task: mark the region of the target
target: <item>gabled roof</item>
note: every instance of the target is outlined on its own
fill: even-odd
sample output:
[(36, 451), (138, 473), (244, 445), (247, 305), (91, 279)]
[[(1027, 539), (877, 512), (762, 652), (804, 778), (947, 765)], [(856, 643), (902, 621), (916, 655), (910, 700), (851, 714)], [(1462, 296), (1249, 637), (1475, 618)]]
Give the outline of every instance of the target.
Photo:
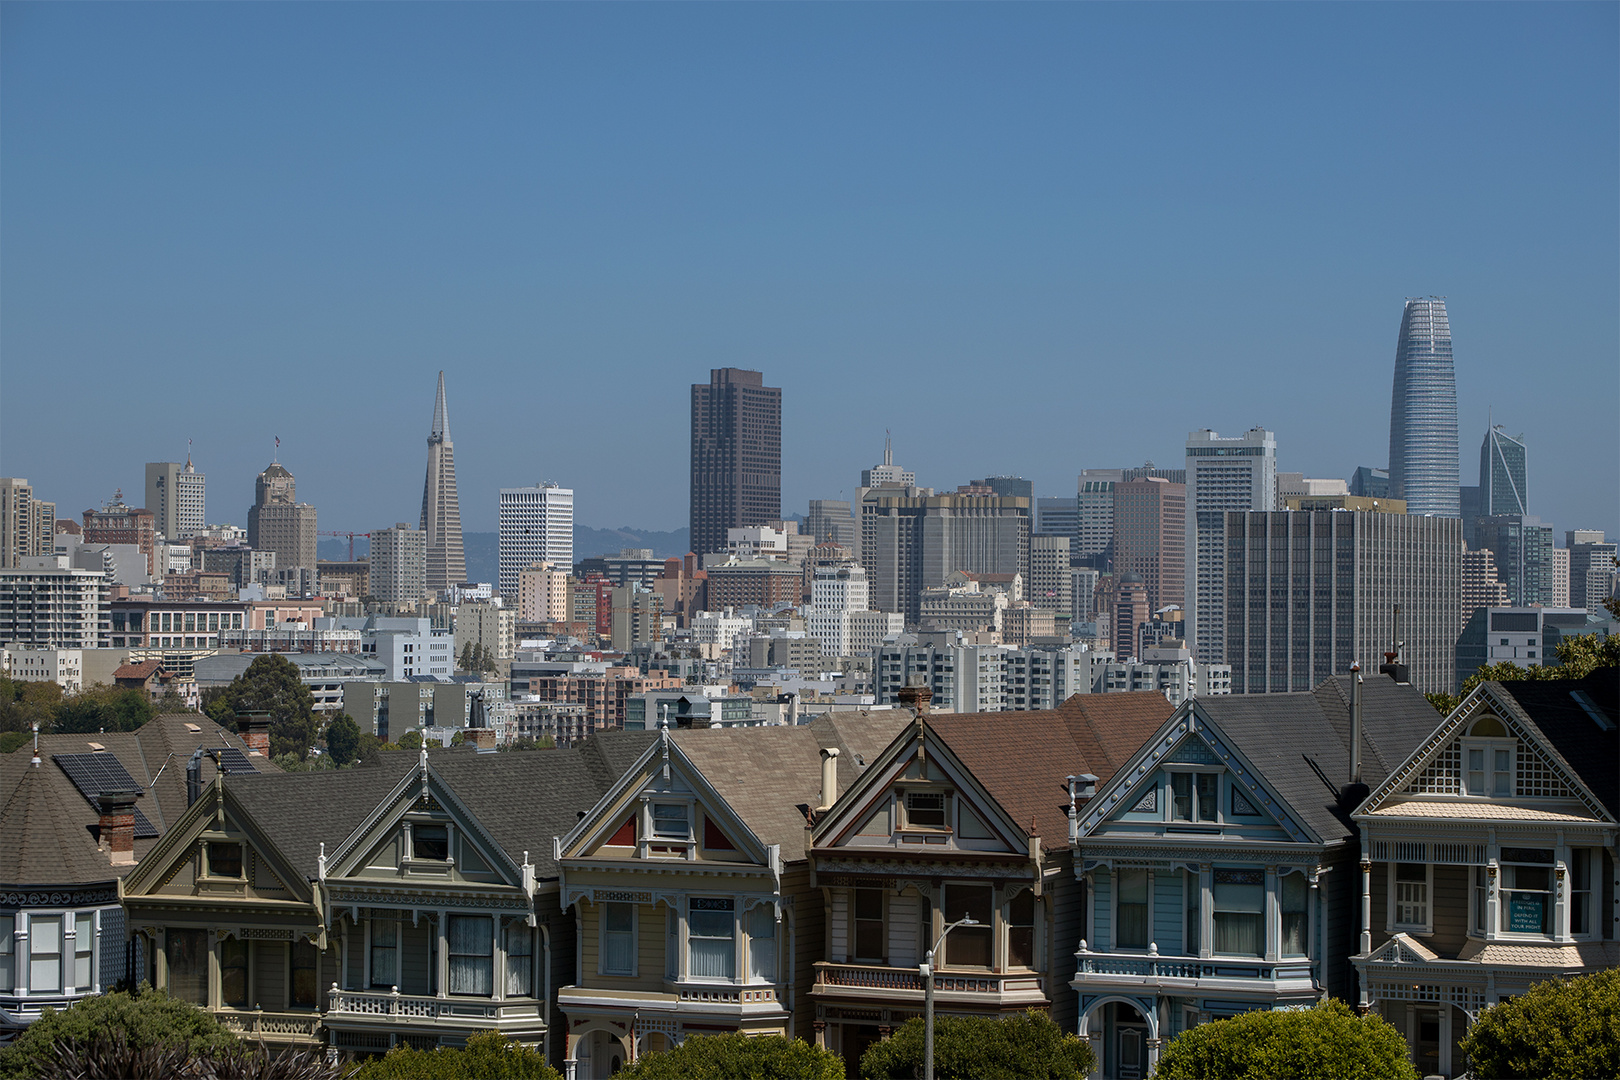
[[(0, 827), (0, 885), (86, 884), (112, 880), (128, 872), (129, 865), (114, 866), (96, 845), (101, 815), (54, 760), (55, 755), (106, 753), (115, 759), (145, 793), (135, 805), (157, 830), (158, 837), (137, 837), (134, 852), (138, 861), (186, 811), (185, 765), (195, 748), (231, 747), (247, 752), (242, 740), (202, 714), (164, 714), (131, 732), (40, 735), (39, 742), (40, 767), (32, 767), (32, 743), (0, 757), (0, 792), (6, 792)], [(212, 758), (203, 757), (202, 782), (212, 783), (217, 768)], [(263, 756), (252, 756), (254, 767), (268, 773), (280, 771)], [(38, 854), (59, 846), (61, 857), (53, 860)]]
[[(1521, 681), (1489, 684), (1506, 701), (1511, 701), (1522, 719), (1541, 733), (1565, 764), (1616, 819), (1620, 821), (1620, 670), (1604, 667), (1579, 680)], [(1609, 721), (1606, 732), (1594, 716), (1594, 711)]]
[(163, 670), (163, 666), (161, 660), (148, 660), (138, 663), (127, 663), (122, 665), (113, 672), (113, 679), (118, 680), (137, 680), (143, 682), (150, 680), (154, 675)]
[(1175, 710), (1161, 693), (1142, 692), (1072, 696), (1055, 710), (927, 715), (926, 722), (1025, 833), (1054, 842), (1067, 840), (1067, 776), (1090, 773), (1099, 777), (1099, 790)]

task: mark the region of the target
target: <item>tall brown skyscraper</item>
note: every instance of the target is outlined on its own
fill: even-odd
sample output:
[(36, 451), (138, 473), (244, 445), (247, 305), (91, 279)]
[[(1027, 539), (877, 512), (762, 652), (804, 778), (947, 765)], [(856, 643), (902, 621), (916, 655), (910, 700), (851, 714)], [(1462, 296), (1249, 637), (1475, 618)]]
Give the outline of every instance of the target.
[(425, 534), (426, 565), (425, 588), (430, 593), (437, 593), (467, 580), (452, 442), (448, 422), (444, 375), (440, 370), (431, 432), (428, 438), (428, 459), (419, 529)]
[(255, 504), (247, 511), (248, 544), (256, 550), (275, 552), (277, 570), (299, 567), (312, 571), (316, 568), (317, 514), (313, 505), (297, 503), (295, 477), (284, 467), (274, 461), (257, 477), (255, 485)]
[(1136, 480), (1122, 480), (1114, 485), (1114, 570), (1116, 574), (1135, 573), (1143, 579), (1150, 613), (1170, 605), (1184, 606), (1185, 597), (1185, 537), (1186, 485), (1155, 477), (1146, 477)]
[(781, 518), (781, 389), (763, 386), (762, 372), (725, 368), (711, 370), (710, 384), (693, 384), (691, 411), (690, 549), (700, 555), (725, 550), (727, 529), (762, 524)]

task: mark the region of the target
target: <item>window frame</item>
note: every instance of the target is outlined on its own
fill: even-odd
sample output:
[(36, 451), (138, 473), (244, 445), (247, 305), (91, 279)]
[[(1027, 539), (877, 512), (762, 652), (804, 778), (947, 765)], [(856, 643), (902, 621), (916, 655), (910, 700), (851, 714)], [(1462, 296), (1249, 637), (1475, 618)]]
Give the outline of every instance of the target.
[[(1154, 878), (1150, 868), (1134, 866), (1116, 866), (1111, 869), (1110, 892), (1112, 902), (1110, 946), (1115, 951), (1146, 952), (1154, 940), (1153, 909)], [(1124, 877), (1128, 873), (1133, 875), (1140, 874), (1143, 885), (1143, 898), (1139, 905), (1143, 911), (1143, 939), (1141, 944), (1124, 944), (1121, 940), (1121, 917)]]
[[(287, 969), (286, 996), (289, 1010), (319, 1009), (321, 993), (320, 967), (321, 963), (321, 953), (315, 942), (300, 936), (290, 944), (287, 953)], [(310, 999), (306, 1002), (297, 999), (298, 972), (302, 970), (314, 971)], [(306, 968), (297, 963), (301, 954), (313, 957), (313, 963)]]
[[(1226, 823), (1222, 805), (1223, 770), (1204, 766), (1166, 766), (1164, 788), (1164, 821), (1170, 825), (1199, 826), (1221, 825)], [(1177, 817), (1176, 800), (1176, 780), (1183, 776), (1187, 776), (1189, 817)], [(1204, 817), (1199, 781), (1204, 776), (1212, 777), (1214, 788), (1210, 805), (1213, 810), (1213, 817)]]
[[(1277, 947), (1279, 960), (1310, 959), (1313, 939), (1313, 917), (1309, 876), (1302, 870), (1296, 869), (1280, 870), (1276, 877), (1276, 903), (1278, 923)], [(1286, 951), (1286, 935), (1283, 922), (1291, 913), (1284, 908), (1284, 891), (1289, 880), (1297, 877), (1304, 889), (1302, 906), (1297, 913), (1301, 920), (1301, 932), (1302, 950), (1297, 953)]]
[[(248, 940), (229, 936), (222, 936), (216, 942), (217, 962), (219, 969), (220, 1005), (225, 1008), (246, 1009), (251, 1005), (252, 989), (250, 947)], [(228, 970), (241, 972), (240, 997), (235, 1001), (228, 999), (226, 990)], [(226, 953), (228, 949), (234, 952), (239, 950), (240, 964), (226, 964)]]
[[(202, 844), (203, 848), (204, 876), (214, 880), (237, 882), (245, 882), (247, 862), (244, 842), (239, 840), (227, 839), (205, 839)], [(236, 848), (236, 874), (229, 874), (216, 871), (215, 866), (215, 849)]]
[[(379, 917), (374, 915), (367, 919), (366, 942), (367, 948), (365, 977), (368, 989), (398, 989), (401, 982), (400, 963), (400, 942), (401, 926), (398, 917)], [(393, 980), (388, 982), (378, 982), (377, 955), (380, 950), (392, 954)], [(385, 923), (393, 927), (393, 940), (391, 944), (379, 944), (376, 931), (379, 925)]]
[[(598, 920), (598, 974), (611, 977), (636, 977), (639, 972), (639, 904), (627, 901), (604, 901), (599, 905)], [(609, 966), (609, 935), (626, 934), (629, 938), (629, 962), (626, 969), (614, 969)], [(609, 924), (610, 909), (625, 908), (629, 910), (629, 931), (611, 931)]]
[[(774, 903), (767, 901), (756, 904), (742, 914), (747, 942), (748, 961), (747, 982), (757, 984), (776, 985), (780, 980), (780, 949), (781, 927), (778, 920)], [(771, 931), (769, 936), (755, 934), (756, 923), (769, 925)], [(760, 957), (768, 957), (768, 964), (760, 964)], [(756, 942), (767, 943), (764, 947), (756, 950)]]
[[(1211, 888), (1211, 956), (1250, 959), (1263, 959), (1267, 953), (1267, 930), (1266, 923), (1268, 908), (1265, 880), (1265, 871), (1252, 867), (1214, 867)], [(1223, 914), (1232, 914), (1258, 918), (1260, 929), (1258, 948), (1251, 952), (1222, 951), (1218, 948)], [(1221, 907), (1220, 888), (1223, 884), (1260, 889), (1260, 907), (1258, 911)], [(1259, 875), (1260, 881), (1223, 882), (1219, 879), (1224, 874)]]
[[(1041, 970), (1041, 936), (1039, 932), (1041, 921), (1041, 905), (1039, 899), (1035, 896), (1033, 886), (1017, 891), (1005, 899), (1003, 920), (1006, 930), (1005, 969), (1028, 970), (1034, 971)], [(1028, 965), (1015, 962), (1013, 939), (1014, 931), (1027, 930), (1029, 937), (1028, 945), (1029, 961)], [(1014, 920), (1014, 906), (1023, 903), (1026, 897), (1030, 907), (1028, 923)]]
[[(1518, 740), (1510, 735), (1505, 737), (1488, 737), (1470, 736), (1460, 739), (1461, 759), (1461, 778), (1460, 793), (1462, 797), (1472, 799), (1509, 799), (1517, 797), (1516, 785)], [(1483, 754), (1484, 791), (1477, 793), (1470, 789), (1470, 775), (1477, 770), (1470, 769), (1470, 758), (1473, 751)], [(1495, 767), (1495, 755), (1502, 752), (1508, 753), (1505, 774), (1507, 790), (1503, 793), (1496, 792), (1498, 771)]]
[[(685, 941), (686, 961), (685, 971), (687, 980), (717, 983), (733, 983), (737, 982), (738, 962), (738, 925), (739, 905), (735, 896), (687, 896), (686, 901), (686, 926)], [(694, 971), (692, 944), (694, 939), (698, 941), (718, 942), (729, 941), (729, 975), (697, 975)], [(728, 937), (712, 934), (694, 934), (692, 914), (700, 910), (710, 912), (725, 911), (729, 916), (731, 931)], [(700, 909), (694, 906), (698, 902), (711, 902), (730, 906)]]
[[(976, 881), (945, 881), (944, 886), (943, 903), (935, 909), (940, 921), (934, 933), (937, 940), (938, 931), (961, 917), (951, 915), (948, 905), (955, 890), (983, 890), (987, 897), (985, 902), (988, 918), (973, 927), (959, 927), (946, 937), (943, 946), (943, 957), (936, 956), (936, 967), (972, 971), (994, 970), (997, 962), (996, 949), (999, 905), (995, 902), (995, 884)], [(978, 939), (987, 937), (989, 954), (985, 964), (960, 962), (953, 957), (952, 943)]]
[[(1602, 890), (1601, 883), (1593, 885), (1598, 873), (1594, 866), (1601, 868), (1601, 849), (1582, 847), (1569, 848), (1569, 858), (1566, 869), (1566, 880), (1568, 884), (1567, 917), (1569, 937), (1579, 940), (1592, 940), (1601, 938), (1601, 931), (1594, 901), (1601, 903)], [(1579, 930), (1576, 925), (1577, 907), (1576, 897), (1583, 895), (1587, 898), (1584, 905), (1588, 924), (1587, 929)], [(1578, 869), (1583, 862), (1586, 873), (1586, 888), (1580, 888)]]
[[(889, 902), (888, 890), (876, 887), (851, 887), (849, 901), (849, 928), (848, 957), (851, 962), (860, 963), (887, 964), (888, 959)], [(859, 925), (864, 922), (869, 924), (875, 922), (879, 925), (879, 940), (882, 947), (879, 953), (872, 955), (861, 952), (858, 944), (860, 940)], [(877, 894), (879, 914), (875, 919), (870, 916), (862, 917), (859, 913), (859, 898), (862, 893)]]
[(16, 989), (16, 913), (0, 914), (0, 993), (14, 993)]
[[(497, 944), (493, 917), (485, 914), (452, 912), (446, 914), (445, 952), (447, 967), (447, 993), (457, 997), (490, 998), (495, 997), (494, 966), (494, 956)], [(488, 953), (457, 951), (455, 927), (462, 920), (482, 921), (489, 929)], [(488, 964), (488, 990), (458, 990), (454, 987), (457, 957)]]
[[(898, 801), (901, 809), (902, 830), (947, 835), (953, 832), (952, 825), (953, 810), (952, 791), (942, 788), (906, 789)], [(916, 821), (913, 814), (923, 808), (913, 808), (912, 799), (919, 798), (938, 798), (940, 802), (937, 812), (940, 816), (940, 824)], [(923, 811), (931, 816), (936, 811), (933, 807)]]
[[(503, 931), (503, 946), (506, 958), (505, 969), (505, 998), (533, 998), (535, 982), (534, 959), (536, 954), (534, 929), (528, 926), (526, 920), (518, 919), (507, 924)], [(512, 945), (515, 940), (526, 944), (527, 952), (513, 952)], [(520, 987), (514, 986), (514, 981), (520, 981), (524, 984)], [(514, 957), (518, 960), (519, 964), (513, 965)]]
[[(1434, 865), (1428, 862), (1416, 863), (1391, 861), (1386, 864), (1386, 931), (1425, 935), (1433, 934), (1434, 906)], [(1402, 921), (1398, 916), (1400, 905), (1399, 895), (1400, 889), (1399, 868), (1403, 866), (1415, 866), (1423, 869), (1423, 921)]]
[[(1535, 941), (1555, 941), (1558, 935), (1557, 908), (1561, 890), (1557, 874), (1556, 850), (1551, 848), (1524, 848), (1512, 849), (1503, 847), (1498, 853), (1498, 904), (1496, 937)], [(1515, 930), (1511, 928), (1511, 898), (1512, 893), (1532, 893), (1546, 897), (1542, 917), (1547, 929), (1535, 931)], [(1522, 887), (1518, 882), (1520, 868), (1544, 871), (1547, 875), (1546, 889)], [(1546, 861), (1507, 858), (1511, 851), (1546, 851), (1552, 858)], [(1513, 885), (1508, 884), (1511, 875)]]
[[(60, 995), (65, 989), (63, 963), (65, 940), (65, 918), (71, 918), (70, 913), (55, 912), (47, 914), (30, 914), (28, 921), (28, 994)], [(42, 951), (36, 948), (39, 926), (48, 926), (55, 923), (55, 951)], [(53, 985), (46, 987), (41, 985), (43, 980), (36, 976), (36, 965), (42, 965), (55, 963), (55, 979)], [(206, 959), (203, 959), (204, 971), (206, 976)]]

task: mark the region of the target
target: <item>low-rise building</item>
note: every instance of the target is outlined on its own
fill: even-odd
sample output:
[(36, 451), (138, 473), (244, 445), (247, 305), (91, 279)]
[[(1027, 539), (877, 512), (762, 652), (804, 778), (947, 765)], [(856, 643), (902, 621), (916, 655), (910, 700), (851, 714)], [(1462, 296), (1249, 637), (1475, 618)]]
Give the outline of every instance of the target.
[(75, 694), (84, 689), (84, 649), (58, 649), (27, 646), (0, 646), (0, 660), (5, 676), (13, 681), (30, 682), (54, 682), (62, 688), (64, 694)]

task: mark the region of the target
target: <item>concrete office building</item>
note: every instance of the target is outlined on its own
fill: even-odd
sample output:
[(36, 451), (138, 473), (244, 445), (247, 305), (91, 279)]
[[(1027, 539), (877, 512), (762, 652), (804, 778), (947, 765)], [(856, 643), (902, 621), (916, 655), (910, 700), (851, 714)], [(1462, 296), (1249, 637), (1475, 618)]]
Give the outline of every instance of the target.
[(1493, 553), (1488, 549), (1476, 550), (1465, 547), (1462, 564), (1462, 614), (1465, 621), (1477, 609), (1485, 607), (1499, 607), (1508, 605), (1508, 590), (1497, 574)]
[(994, 495), (1006, 497), (1022, 497), (1030, 500), (1033, 507), (1034, 497), (1033, 482), (1024, 478), (1004, 475), (987, 477), (970, 481), (967, 487), (975, 489), (983, 489)]
[(850, 618), (853, 613), (866, 611), (870, 608), (868, 583), (864, 567), (851, 563), (838, 566), (817, 567), (813, 570), (810, 607), (806, 619), (807, 631), (821, 643), (822, 652), (829, 657), (845, 657), (855, 655), (851, 646)]
[(1532, 515), (1496, 515), (1474, 519), (1472, 531), (1478, 548), (1492, 551), (1498, 577), (1507, 588), (1510, 606), (1549, 605), (1558, 591), (1554, 586), (1554, 535), (1552, 525)]
[(1501, 425), (1494, 425), (1486, 434), (1480, 452), (1478, 516), (1515, 515), (1529, 515), (1527, 457), (1524, 436), (1508, 436)]
[(1072, 553), (1078, 558), (1093, 558), (1104, 555), (1109, 551), (1113, 536), (1113, 486), (1124, 479), (1123, 470), (1088, 469), (1082, 471), (1078, 479), (1076, 506), (1076, 544)]
[(1457, 655), (1454, 693), (1483, 666), (1509, 662), (1524, 668), (1558, 665), (1557, 648), (1564, 637), (1590, 633), (1585, 610), (1545, 606), (1492, 606), (1473, 610), (1457, 642)]
[(1615, 561), (1620, 550), (1614, 542), (1606, 542), (1603, 530), (1571, 530), (1566, 533), (1566, 547), (1569, 553), (1569, 599), (1572, 606), (1582, 608), (1595, 615), (1604, 613), (1603, 601), (1614, 594), (1617, 571), (1620, 567)]
[(1154, 476), (1142, 479), (1121, 481), (1114, 489), (1114, 572), (1121, 574), (1138, 573), (1146, 587), (1149, 611), (1184, 603), (1185, 589), (1186, 487)]
[(502, 488), (499, 493), (498, 586), (503, 594), (513, 595), (518, 587), (518, 575), (525, 568), (539, 562), (548, 562), (557, 567), (571, 567), (574, 561), (574, 490), (547, 482), (530, 487)]
[(1444, 298), (1407, 298), (1398, 335), (1391, 403), (1389, 458), (1389, 496), (1406, 500), (1411, 514), (1460, 518), (1458, 421), (1451, 335)]
[(415, 603), (427, 596), (426, 579), (427, 555), (426, 533), (402, 522), (388, 528), (374, 531), (371, 535), (371, 552), (369, 564), (369, 582), (371, 593), (377, 600), (387, 603)]
[(1075, 623), (1094, 622), (1098, 614), (1095, 597), (1101, 575), (1100, 571), (1087, 567), (1071, 567), (1069, 573), (1071, 596), (1071, 620)]
[(132, 508), (123, 503), (121, 489), (115, 493), (114, 499), (105, 504), (100, 511), (84, 510), (81, 543), (88, 545), (135, 545), (146, 559), (146, 574), (160, 573), (156, 558), (156, 532), (152, 512), (144, 508)]
[(1234, 693), (1305, 691), (1358, 662), (1364, 672), (1377, 672), (1385, 650), (1402, 641), (1400, 661), (1409, 667), (1412, 684), (1424, 692), (1452, 690), (1454, 682), (1457, 632), (1462, 623), (1462, 540), (1460, 519), (1379, 513), (1326, 511), (1225, 514), (1226, 564), (1243, 570), (1225, 577), (1225, 647)]
[(1115, 596), (1111, 640), (1115, 654), (1122, 660), (1130, 659), (1136, 655), (1140, 627), (1148, 621), (1152, 610), (1149, 604), (1146, 584), (1139, 574), (1127, 573), (1120, 577)]
[(0, 477), (0, 568), (15, 567), (20, 559), (52, 554), (54, 549), (56, 503), (36, 499), (32, 486), (24, 478)]
[(17, 566), (0, 569), (0, 643), (63, 649), (106, 648), (111, 627), (109, 583), (105, 573), (71, 568), (67, 556), (49, 555), (21, 557)]
[(1553, 547), (1549, 552), (1550, 557), (1549, 570), (1544, 576), (1543, 595), (1543, 605), (1555, 608), (1566, 608), (1570, 606), (1570, 551), (1566, 548)]
[(515, 655), (515, 627), (518, 613), (498, 602), (474, 601), (460, 603), (455, 610), (453, 654), (459, 658), (468, 645), (482, 646), (498, 661), (509, 660)]
[(1071, 551), (1071, 540), (1070, 536), (1036, 535), (1030, 539), (1030, 571), (1025, 595), (1033, 606), (1070, 616), (1072, 610)]
[(1071, 542), (1071, 551), (1078, 546), (1078, 498), (1066, 498), (1042, 497), (1035, 500), (1035, 510), (1036, 516), (1033, 535), (1056, 536), (1068, 538)]
[(725, 550), (727, 529), (768, 523), (781, 518), (781, 389), (764, 386), (761, 372), (733, 368), (711, 369), (709, 384), (691, 385), (690, 546), (699, 556)]
[(519, 571), (516, 592), (517, 619), (521, 622), (555, 623), (568, 621), (568, 572), (542, 560)]
[(892, 441), (886, 432), (884, 452), (882, 464), (862, 471), (860, 487), (871, 488), (884, 486), (915, 487), (915, 472), (893, 465)]
[(1200, 663), (1225, 662), (1223, 597), (1225, 584), (1223, 534), (1226, 513), (1234, 511), (1254, 512), (1275, 510), (1276, 487), (1276, 444), (1273, 432), (1255, 427), (1241, 436), (1224, 438), (1209, 429), (1189, 433), (1186, 448), (1186, 465), (1184, 587), (1188, 645)]
[(467, 580), (453, 448), (448, 421), (444, 376), (440, 370), (431, 430), (427, 440), (428, 457), (419, 527), (425, 535), (426, 561), (425, 589), (435, 596)]
[(873, 604), (878, 610), (901, 612), (912, 625), (919, 620), (921, 590), (942, 584), (952, 571), (1029, 576), (1030, 499), (967, 494), (923, 495), (917, 488), (875, 488), (863, 493), (861, 558), (871, 587)]
[(859, 529), (852, 512), (850, 502), (841, 500), (810, 500), (804, 531), (815, 545), (833, 543), (845, 548), (858, 557), (859, 553)]
[(273, 462), (256, 478), (255, 503), (248, 511), (248, 546), (257, 550), (275, 552), (277, 570), (306, 568), (313, 572), (317, 562), (317, 513), (313, 506), (296, 502), (296, 482), (293, 474), (277, 462)]
[(189, 455), (186, 463), (166, 462), (147, 463), (145, 467), (145, 488), (146, 508), (153, 513), (155, 530), (170, 541), (188, 539), (204, 531), (206, 476), (195, 470)]
[(1363, 466), (1357, 468), (1348, 484), (1349, 494), (1356, 496), (1384, 499), (1390, 496), (1389, 471), (1384, 469)]

